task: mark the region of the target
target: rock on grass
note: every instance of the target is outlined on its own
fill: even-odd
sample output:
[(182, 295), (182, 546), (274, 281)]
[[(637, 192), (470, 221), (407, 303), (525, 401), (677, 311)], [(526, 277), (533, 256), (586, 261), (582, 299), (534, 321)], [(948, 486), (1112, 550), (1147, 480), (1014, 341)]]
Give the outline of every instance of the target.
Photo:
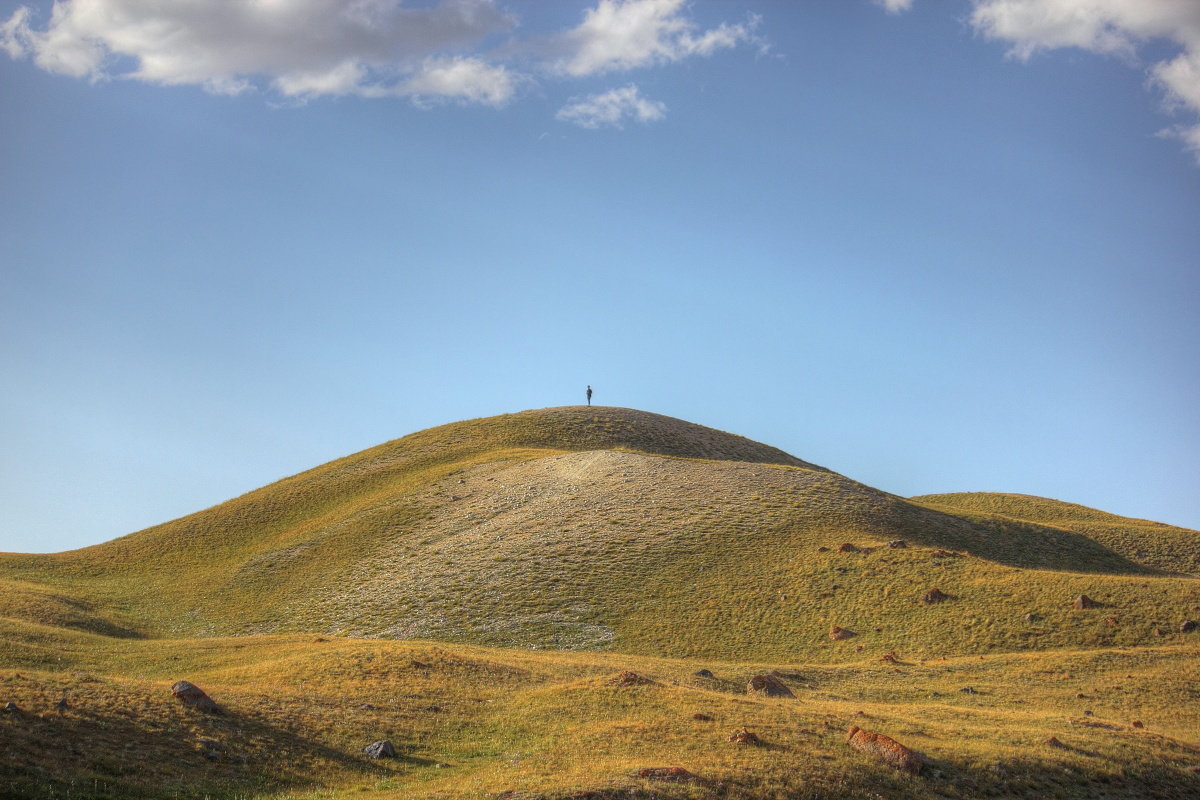
[(654, 683), (651, 679), (644, 677), (633, 671), (624, 671), (613, 677), (607, 681), (611, 685), (624, 687), (644, 685), (649, 685)]
[(172, 686), (171, 690), (173, 695), (186, 707), (208, 714), (215, 714), (220, 712), (220, 708), (202, 689), (187, 681), (179, 681)]
[(728, 737), (728, 741), (741, 745), (748, 745), (757, 746), (761, 744), (761, 741), (755, 733), (744, 727), (733, 731)]
[(760, 674), (752, 677), (747, 685), (747, 693), (753, 695), (760, 695), (766, 697), (784, 697), (791, 698), (795, 696), (791, 690), (776, 676), (769, 674)]
[(920, 774), (922, 761), (918, 754), (885, 735), (864, 730), (852, 725), (848, 732), (846, 741), (854, 749), (874, 756), (893, 767), (914, 775)]
[(395, 758), (397, 755), (395, 748), (389, 740), (381, 740), (373, 743), (364, 748), (364, 754), (373, 759), (388, 758)]
[(927, 604), (931, 604), (943, 602), (952, 599), (951, 596), (943, 592), (939, 588), (935, 587), (925, 593), (922, 600)]

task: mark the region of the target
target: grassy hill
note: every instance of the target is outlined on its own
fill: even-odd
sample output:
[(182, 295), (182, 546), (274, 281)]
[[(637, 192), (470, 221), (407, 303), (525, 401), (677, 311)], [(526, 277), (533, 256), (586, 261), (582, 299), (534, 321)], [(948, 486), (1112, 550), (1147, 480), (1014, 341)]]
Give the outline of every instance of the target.
[[(112, 635), (181, 636), (298, 632), (413, 638), (502, 646), (602, 649), (669, 657), (848, 660), (858, 651), (826, 636), (832, 624), (859, 632), (856, 644), (882, 653), (895, 648), (941, 654), (1153, 643), (1178, 626), (1190, 604), (1200, 601), (1195, 582), (1162, 574), (1188, 571), (1186, 558), (1138, 564), (1135, 552), (1062, 525), (898, 498), (747, 439), (669, 418), (626, 409), (568, 407), (462, 422), (430, 429), (327, 464), (201, 512), (97, 546), (54, 555), (0, 555), (0, 577), (12, 582), (7, 616)], [(1107, 614), (1074, 614), (1069, 601), (1083, 592), (1108, 604)], [(954, 598), (934, 606), (920, 601), (934, 587)], [(1200, 542), (1197, 532), (1181, 531), (1180, 541)], [(842, 543), (854, 543), (857, 553), (837, 552)], [(898, 538), (909, 547), (888, 548)]]
[[(514, 789), (518, 798), (737, 797), (1193, 796), (1200, 746), (1195, 705), (1200, 633), (1184, 633), (1180, 623), (1200, 616), (1200, 533), (1037, 498), (971, 494), (899, 498), (745, 438), (643, 411), (566, 406), (431, 428), (309, 470), (198, 513), (89, 548), (50, 555), (0, 554), (0, 703), (12, 699), (31, 713), (0, 717), (0, 781), (16, 796), (55, 797), (481, 797)], [(867, 723), (926, 751), (938, 777), (907, 778), (863, 760), (840, 742), (846, 725)], [(213, 686), (233, 713), (211, 720), (177, 708), (164, 689), (180, 677)], [(744, 697), (748, 675), (767, 668), (783, 672), (800, 697), (787, 702)], [(709, 783), (652, 786), (631, 776), (659, 762), (682, 763)], [(361, 758), (361, 746), (385, 735), (404, 739), (403, 759), (383, 764)], [(767, 749), (725, 747), (726, 728), (744, 724), (765, 733)], [(622, 668), (645, 672), (655, 684), (617, 689), (605, 682)], [(54, 741), (91, 741), (93, 752), (60, 751)], [(61, 715), (52, 704), (64, 693), (80, 702)], [(1100, 606), (1076, 611), (1070, 601), (1083, 593)], [(1067, 749), (1038, 746), (1050, 734), (1068, 742)], [(849, 639), (831, 639), (832, 625), (855, 632)], [(690, 719), (701, 711), (715, 718), (715, 728)]]
[(911, 499), (922, 504), (991, 524), (1031, 523), (1044, 526), (1050, 526), (1084, 535), (1133, 562), (1166, 572), (1178, 572), (1200, 577), (1200, 549), (1197, 545), (1196, 532), (1158, 522), (1123, 517), (1079, 505), (1027, 495), (994, 493), (957, 493), (921, 496)]

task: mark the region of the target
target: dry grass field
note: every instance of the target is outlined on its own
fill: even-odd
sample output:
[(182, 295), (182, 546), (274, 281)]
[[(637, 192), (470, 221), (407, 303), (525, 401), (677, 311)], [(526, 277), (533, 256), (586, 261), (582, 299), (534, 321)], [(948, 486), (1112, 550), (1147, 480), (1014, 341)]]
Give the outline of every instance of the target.
[[(898, 498), (742, 437), (629, 409), (567, 407), (457, 423), (421, 432), (304, 472), (207, 510), (94, 547), (52, 555), (0, 554), (0, 701), (17, 707), (0, 715), (0, 796), (48, 798), (678, 798), (1200, 797), (1200, 633), (1183, 629), (1200, 615), (1200, 533), (1039, 498), (989, 493)], [(913, 776), (846, 745), (850, 725), (887, 735), (921, 754), (925, 769)], [(178, 679), (201, 685), (224, 710), (210, 716), (183, 707), (169, 692)], [(796, 696), (778, 699), (747, 695), (749, 677), (774, 671)], [(638, 776), (658, 767), (682, 767), (694, 778), (679, 782)], [(363, 746), (390, 739), (399, 757), (367, 759)], [(758, 746), (728, 741), (742, 727), (758, 735)], [(625, 670), (648, 679), (620, 686)], [(1097, 605), (1074, 609), (1081, 594)]]

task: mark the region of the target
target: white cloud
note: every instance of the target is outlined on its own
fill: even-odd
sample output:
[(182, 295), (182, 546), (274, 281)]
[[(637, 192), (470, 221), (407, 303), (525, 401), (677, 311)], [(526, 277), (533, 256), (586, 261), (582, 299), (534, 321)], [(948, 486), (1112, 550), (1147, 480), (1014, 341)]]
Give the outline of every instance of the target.
[(914, 0), (875, 0), (877, 4), (881, 6), (890, 13), (897, 14), (911, 9)]
[(1182, 141), (1187, 149), (1192, 152), (1198, 164), (1200, 164), (1200, 125), (1195, 125), (1191, 126), (1176, 126), (1161, 133), (1178, 139)]
[[(443, 100), (503, 107), (531, 77), (505, 65), (506, 58), (524, 58), (525, 68), (548, 79), (565, 80), (621, 70), (667, 64), (748, 44), (767, 49), (755, 32), (760, 19), (752, 14), (740, 23), (702, 27), (691, 18), (686, 0), (593, 0), (578, 27), (522, 42), (513, 35), (519, 20), (499, 7), (504, 0), (55, 0), (48, 19), (38, 19), (38, 12), (25, 5), (0, 22), (0, 49), (15, 59), (29, 58), (48, 72), (96, 81), (125, 78), (163, 86), (197, 85), (212, 93), (231, 95), (260, 89), (300, 103), (321, 96), (406, 97), (424, 107)], [(628, 120), (647, 122), (664, 117), (664, 104), (644, 99), (633, 85), (576, 101), (559, 112), (559, 118), (584, 126), (619, 125)]]
[[(1136, 65), (1140, 47), (1150, 41), (1165, 42), (1183, 49), (1178, 55), (1149, 65), (1148, 72), (1151, 81), (1163, 89), (1169, 110), (1200, 115), (1200, 0), (972, 0), (971, 25), (985, 37), (1011, 43), (1009, 55), (1025, 61), (1040, 51), (1071, 47), (1122, 58)], [(1165, 133), (1181, 139), (1200, 161), (1200, 123), (1171, 126)], [(911, 4), (910, 0), (879, 0), (890, 12)]]
[(6, 21), (0, 25), (0, 47), (13, 59), (25, 58), (28, 53), (28, 38), (25, 33), (28, 29), (28, 19), (30, 12), (29, 7), (21, 7)]
[(1154, 65), (1152, 73), (1156, 81), (1166, 89), (1169, 101), (1181, 107), (1200, 111), (1200, 48), (1195, 48), (1168, 61), (1160, 62)]
[(598, 4), (586, 13), (581, 25), (555, 38), (554, 45), (557, 55), (553, 60), (552, 68), (559, 73), (578, 77), (678, 61), (693, 55), (708, 56), (720, 49), (732, 48), (742, 43), (755, 43), (761, 48), (766, 47), (754, 32), (760, 20), (754, 15), (741, 25), (724, 23), (706, 31), (698, 31), (698, 25), (683, 15), (685, 0), (599, 0)]
[(1161, 37), (1173, 40), (1192, 49), (1200, 47), (1200, 4), (1189, 0), (976, 0), (970, 19), (975, 28), (990, 38), (1013, 42), (1012, 55), (1026, 59), (1039, 50), (1066, 47), (1076, 47), (1099, 53), (1133, 56), (1139, 44), (1149, 39)]
[(400, 92), (419, 98), (449, 98), (495, 106), (503, 105), (512, 97), (521, 78), (503, 67), (491, 65), (478, 58), (455, 58), (451, 59), (434, 59), (423, 64), (421, 70), (400, 87)]
[(59, 0), (44, 30), (34, 28), (31, 10), (21, 6), (0, 28), (0, 46), (13, 58), (31, 57), (46, 71), (94, 80), (122, 76), (160, 85), (199, 85), (217, 93), (237, 93), (264, 81), (287, 97), (349, 94), (442, 96), (499, 106), (510, 98), (517, 79), (502, 66), (489, 65), (465, 52), (490, 36), (510, 29), (516, 21), (489, 0), (445, 0), (429, 7), (409, 7), (398, 0), (89, 0)]
[(295, 70), (276, 77), (272, 83), (285, 96), (294, 96), (343, 95), (359, 91), (365, 91), (364, 83), (369, 71), (356, 59), (349, 59), (331, 68), (325, 68), (312, 71)]
[(556, 115), (557, 119), (591, 129), (607, 126), (621, 128), (626, 120), (631, 119), (645, 124), (665, 118), (666, 107), (663, 103), (649, 100), (642, 96), (637, 86), (631, 83), (627, 86), (574, 101), (560, 110)]

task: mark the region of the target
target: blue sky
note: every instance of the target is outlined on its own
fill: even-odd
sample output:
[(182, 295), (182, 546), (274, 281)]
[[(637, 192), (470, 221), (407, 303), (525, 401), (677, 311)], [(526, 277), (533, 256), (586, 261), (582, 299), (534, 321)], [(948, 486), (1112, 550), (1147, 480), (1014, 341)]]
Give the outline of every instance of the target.
[(581, 402), (590, 382), (598, 404), (640, 408), (743, 434), (890, 492), (1013, 491), (1051, 497), (1200, 529), (1200, 358), (1200, 5), (1166, 0), (716, 2), (668, 0), (509, 2), (483, 0), (149, 4), (127, 0), (70, 0), (0, 8), (0, 551), (54, 551), (92, 544), (198, 510), (339, 456), (445, 421)]

